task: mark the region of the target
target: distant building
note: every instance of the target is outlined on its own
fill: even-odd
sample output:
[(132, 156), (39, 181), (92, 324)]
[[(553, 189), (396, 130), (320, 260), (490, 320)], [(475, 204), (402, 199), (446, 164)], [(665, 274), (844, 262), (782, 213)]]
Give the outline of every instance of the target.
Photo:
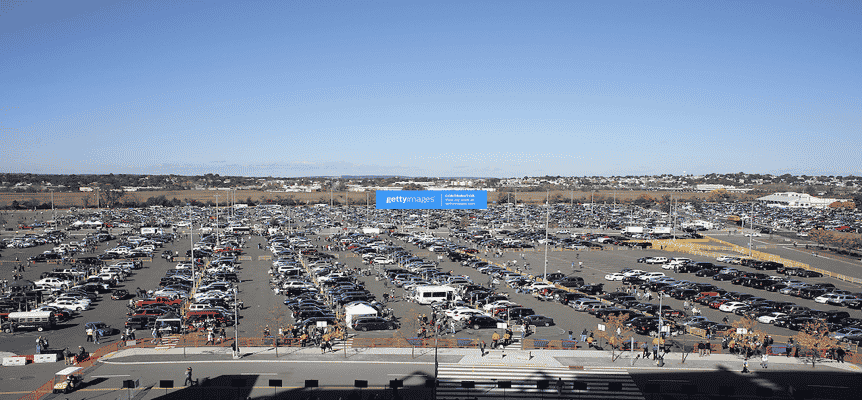
[(828, 198), (818, 198), (805, 193), (787, 192), (781, 192), (759, 198), (756, 200), (771, 207), (804, 208), (825, 208), (837, 201), (841, 201), (840, 199)]
[(695, 190), (706, 192), (710, 192), (714, 190), (724, 189), (728, 192), (739, 192), (743, 193), (753, 190), (750, 188), (738, 188), (733, 186), (729, 186), (717, 184), (699, 184), (695, 186)]

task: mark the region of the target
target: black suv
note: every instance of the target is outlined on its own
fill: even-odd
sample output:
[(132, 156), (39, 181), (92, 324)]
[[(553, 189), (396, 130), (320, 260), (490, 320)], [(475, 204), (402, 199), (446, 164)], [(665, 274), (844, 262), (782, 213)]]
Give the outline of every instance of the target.
[(393, 321), (388, 320), (380, 317), (361, 317), (353, 321), (352, 326), (354, 330), (362, 331), (375, 330), (393, 330), (398, 328), (397, 324)]
[(475, 315), (468, 318), (465, 322), (465, 326), (471, 327), (472, 329), (491, 328), (496, 328), (498, 323), (503, 322), (499, 320), (488, 316), (482, 315)]

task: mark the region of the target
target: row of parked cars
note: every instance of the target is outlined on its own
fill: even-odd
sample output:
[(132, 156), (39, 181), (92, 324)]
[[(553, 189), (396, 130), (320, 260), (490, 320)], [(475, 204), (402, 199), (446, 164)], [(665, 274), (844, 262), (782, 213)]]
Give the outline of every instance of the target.
[[(223, 326), (234, 325), (234, 308), (243, 308), (235, 293), (235, 285), (239, 282), (236, 272), (240, 268), (237, 258), (241, 253), (239, 240), (230, 236), (220, 236), (221, 241), (214, 235), (203, 236), (195, 247), (210, 252), (215, 248), (228, 248), (233, 250), (216, 252), (216, 257), (205, 264), (203, 259), (196, 258), (191, 262), (179, 262), (160, 279), (157, 288), (147, 291), (145, 296), (137, 300), (129, 311), (125, 326), (132, 329), (158, 329), (164, 333), (177, 333), (184, 330), (193, 330), (201, 326), (204, 321)], [(183, 318), (179, 317), (184, 306), (189, 306)], [(199, 280), (195, 290), (195, 279)]]
[[(394, 317), (386, 316), (385, 307), (356, 277), (354, 273), (336, 260), (334, 255), (316, 249), (302, 233), (289, 235), (273, 235), (269, 237), (269, 249), (276, 258), (271, 269), (271, 284), (276, 294), (282, 294), (287, 296), (283, 303), (291, 310), (295, 327), (304, 331), (322, 321), (331, 326), (340, 323), (333, 311), (334, 307), (342, 307), (351, 318), (344, 318), (350, 329), (361, 331), (388, 329), (396, 329), (400, 326)], [(359, 234), (333, 236), (331, 242), (362, 250), (376, 244), (367, 236)], [(353, 314), (354, 310), (364, 310)]]
[[(774, 301), (746, 293), (727, 291), (709, 284), (679, 280), (666, 276), (661, 272), (649, 272), (628, 269), (616, 274), (608, 274), (607, 280), (622, 275), (624, 283), (636, 283), (638, 279), (640, 287), (664, 293), (678, 299), (692, 302), (724, 312), (750, 317), (760, 322), (795, 330), (804, 329), (809, 323), (823, 321), (836, 338), (849, 341), (857, 341), (862, 329), (862, 320), (851, 317), (848, 312), (839, 310), (819, 311), (787, 301)], [(775, 263), (765, 268), (784, 275), (770, 276), (760, 272), (744, 271), (728, 266), (717, 266), (710, 263), (696, 263), (684, 258), (666, 260), (661, 268), (682, 273), (694, 273), (699, 276), (710, 276), (717, 281), (730, 281), (731, 284), (765, 290), (813, 300), (817, 303), (858, 308), (860, 294), (843, 291), (826, 282), (803, 282), (795, 278), (794, 270)], [(763, 263), (745, 259), (728, 258), (717, 260), (764, 271)]]

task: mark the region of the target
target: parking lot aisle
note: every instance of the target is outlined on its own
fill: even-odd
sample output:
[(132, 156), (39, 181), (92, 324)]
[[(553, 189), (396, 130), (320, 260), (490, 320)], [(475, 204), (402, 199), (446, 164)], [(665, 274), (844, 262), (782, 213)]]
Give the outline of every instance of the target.
[[(276, 334), (280, 325), (286, 325), (290, 323), (289, 310), (283, 305), (284, 295), (276, 295), (270, 288), (270, 276), (268, 272), (272, 265), (272, 261), (260, 260), (258, 256), (270, 256), (271, 254), (267, 249), (267, 240), (261, 236), (251, 236), (246, 239), (243, 254), (250, 257), (252, 261), (242, 261), (242, 270), (238, 274), (240, 281), (238, 285), (238, 298), (243, 301), (245, 308), (239, 312), (240, 316), (238, 328), (240, 337), (262, 337), (264, 328), (268, 325), (271, 333)], [(258, 249), (259, 243), (263, 249)]]

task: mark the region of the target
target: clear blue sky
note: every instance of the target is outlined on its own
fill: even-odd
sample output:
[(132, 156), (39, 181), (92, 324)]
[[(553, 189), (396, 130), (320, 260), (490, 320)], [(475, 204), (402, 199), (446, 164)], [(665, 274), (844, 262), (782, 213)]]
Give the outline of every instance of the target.
[(727, 172), (862, 175), (862, 1), (804, 1), (380, 1), (11, 1), (0, 7), (0, 171), (42, 173), (220, 174), (254, 176), (385, 175), (440, 176), (630, 175)]

